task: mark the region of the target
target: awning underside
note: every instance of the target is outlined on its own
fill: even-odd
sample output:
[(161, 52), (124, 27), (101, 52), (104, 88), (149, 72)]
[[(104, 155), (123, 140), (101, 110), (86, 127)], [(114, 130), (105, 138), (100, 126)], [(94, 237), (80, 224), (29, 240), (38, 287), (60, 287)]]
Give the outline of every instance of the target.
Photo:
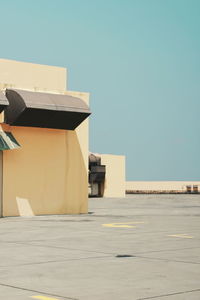
[(8, 132), (0, 131), (0, 151), (5, 150), (10, 150), (20, 148), (20, 145), (19, 144), (14, 137), (11, 132)]
[(49, 94), (45, 93), (33, 92), (18, 90), (8, 89), (10, 90), (6, 90), (6, 96), (9, 102), (9, 105), (5, 111), (5, 121), (9, 124), (15, 126), (39, 127), (46, 128), (65, 129), (69, 130), (73, 130), (83, 122), (91, 113), (88, 106), (86, 105), (84, 101), (78, 98), (67, 95)]

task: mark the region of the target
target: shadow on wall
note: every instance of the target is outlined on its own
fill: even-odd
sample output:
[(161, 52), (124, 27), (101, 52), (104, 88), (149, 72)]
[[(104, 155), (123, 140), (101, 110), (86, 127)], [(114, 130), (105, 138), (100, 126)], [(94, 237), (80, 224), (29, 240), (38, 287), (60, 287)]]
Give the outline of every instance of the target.
[(82, 151), (76, 131), (55, 130), (38, 128), (14, 127), (11, 130), (21, 145), (21, 149), (10, 151), (5, 151), (3, 158), (4, 167), (3, 170), (3, 216), (28, 216), (48, 214), (72, 214), (87, 213), (88, 206), (88, 199), (87, 170)]

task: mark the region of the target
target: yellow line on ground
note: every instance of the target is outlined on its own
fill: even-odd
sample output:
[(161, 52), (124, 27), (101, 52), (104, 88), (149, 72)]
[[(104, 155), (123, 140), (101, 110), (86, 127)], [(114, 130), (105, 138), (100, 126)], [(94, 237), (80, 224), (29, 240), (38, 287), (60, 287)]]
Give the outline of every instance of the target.
[(102, 224), (102, 226), (107, 227), (123, 228), (134, 228), (137, 226), (132, 226), (136, 224), (142, 224), (146, 222), (123, 222), (121, 223), (114, 223)]
[(133, 228), (137, 226), (134, 226), (126, 225), (114, 224), (101, 224), (105, 227), (109, 227), (120, 228)]
[(123, 222), (121, 223), (113, 223), (116, 224), (144, 224), (146, 222)]
[(175, 234), (173, 235), (168, 235), (169, 237), (173, 237), (184, 238), (191, 239), (194, 237), (186, 234)]
[(31, 298), (43, 300), (58, 300), (60, 299), (48, 297), (40, 295), (36, 295), (38, 296), (31, 296)]

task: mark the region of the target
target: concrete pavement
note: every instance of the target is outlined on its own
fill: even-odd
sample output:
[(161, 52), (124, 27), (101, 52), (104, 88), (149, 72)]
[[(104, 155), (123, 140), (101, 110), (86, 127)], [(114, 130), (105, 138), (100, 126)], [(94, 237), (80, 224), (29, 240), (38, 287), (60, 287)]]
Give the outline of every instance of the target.
[(28, 300), (32, 299), (51, 300), (59, 299), (98, 300), (141, 300), (148, 299), (193, 300), (200, 299), (200, 195), (132, 195), (122, 199), (89, 199), (89, 215), (41, 216), (26, 218), (6, 218), (0, 219), (0, 237), (1, 242), (0, 253), (0, 299), (13, 300)]

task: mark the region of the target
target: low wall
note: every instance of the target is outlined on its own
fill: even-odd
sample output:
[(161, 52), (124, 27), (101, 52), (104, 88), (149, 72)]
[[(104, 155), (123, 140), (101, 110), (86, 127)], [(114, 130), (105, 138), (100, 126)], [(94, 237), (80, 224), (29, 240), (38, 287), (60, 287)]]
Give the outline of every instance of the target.
[(102, 165), (106, 165), (106, 175), (105, 182), (104, 197), (125, 197), (125, 156), (118, 155), (102, 154), (101, 155), (101, 163)]
[(128, 193), (141, 191), (148, 192), (185, 192), (186, 190), (186, 186), (189, 186), (198, 185), (199, 191), (200, 189), (200, 181), (127, 181), (126, 184), (126, 190)]

